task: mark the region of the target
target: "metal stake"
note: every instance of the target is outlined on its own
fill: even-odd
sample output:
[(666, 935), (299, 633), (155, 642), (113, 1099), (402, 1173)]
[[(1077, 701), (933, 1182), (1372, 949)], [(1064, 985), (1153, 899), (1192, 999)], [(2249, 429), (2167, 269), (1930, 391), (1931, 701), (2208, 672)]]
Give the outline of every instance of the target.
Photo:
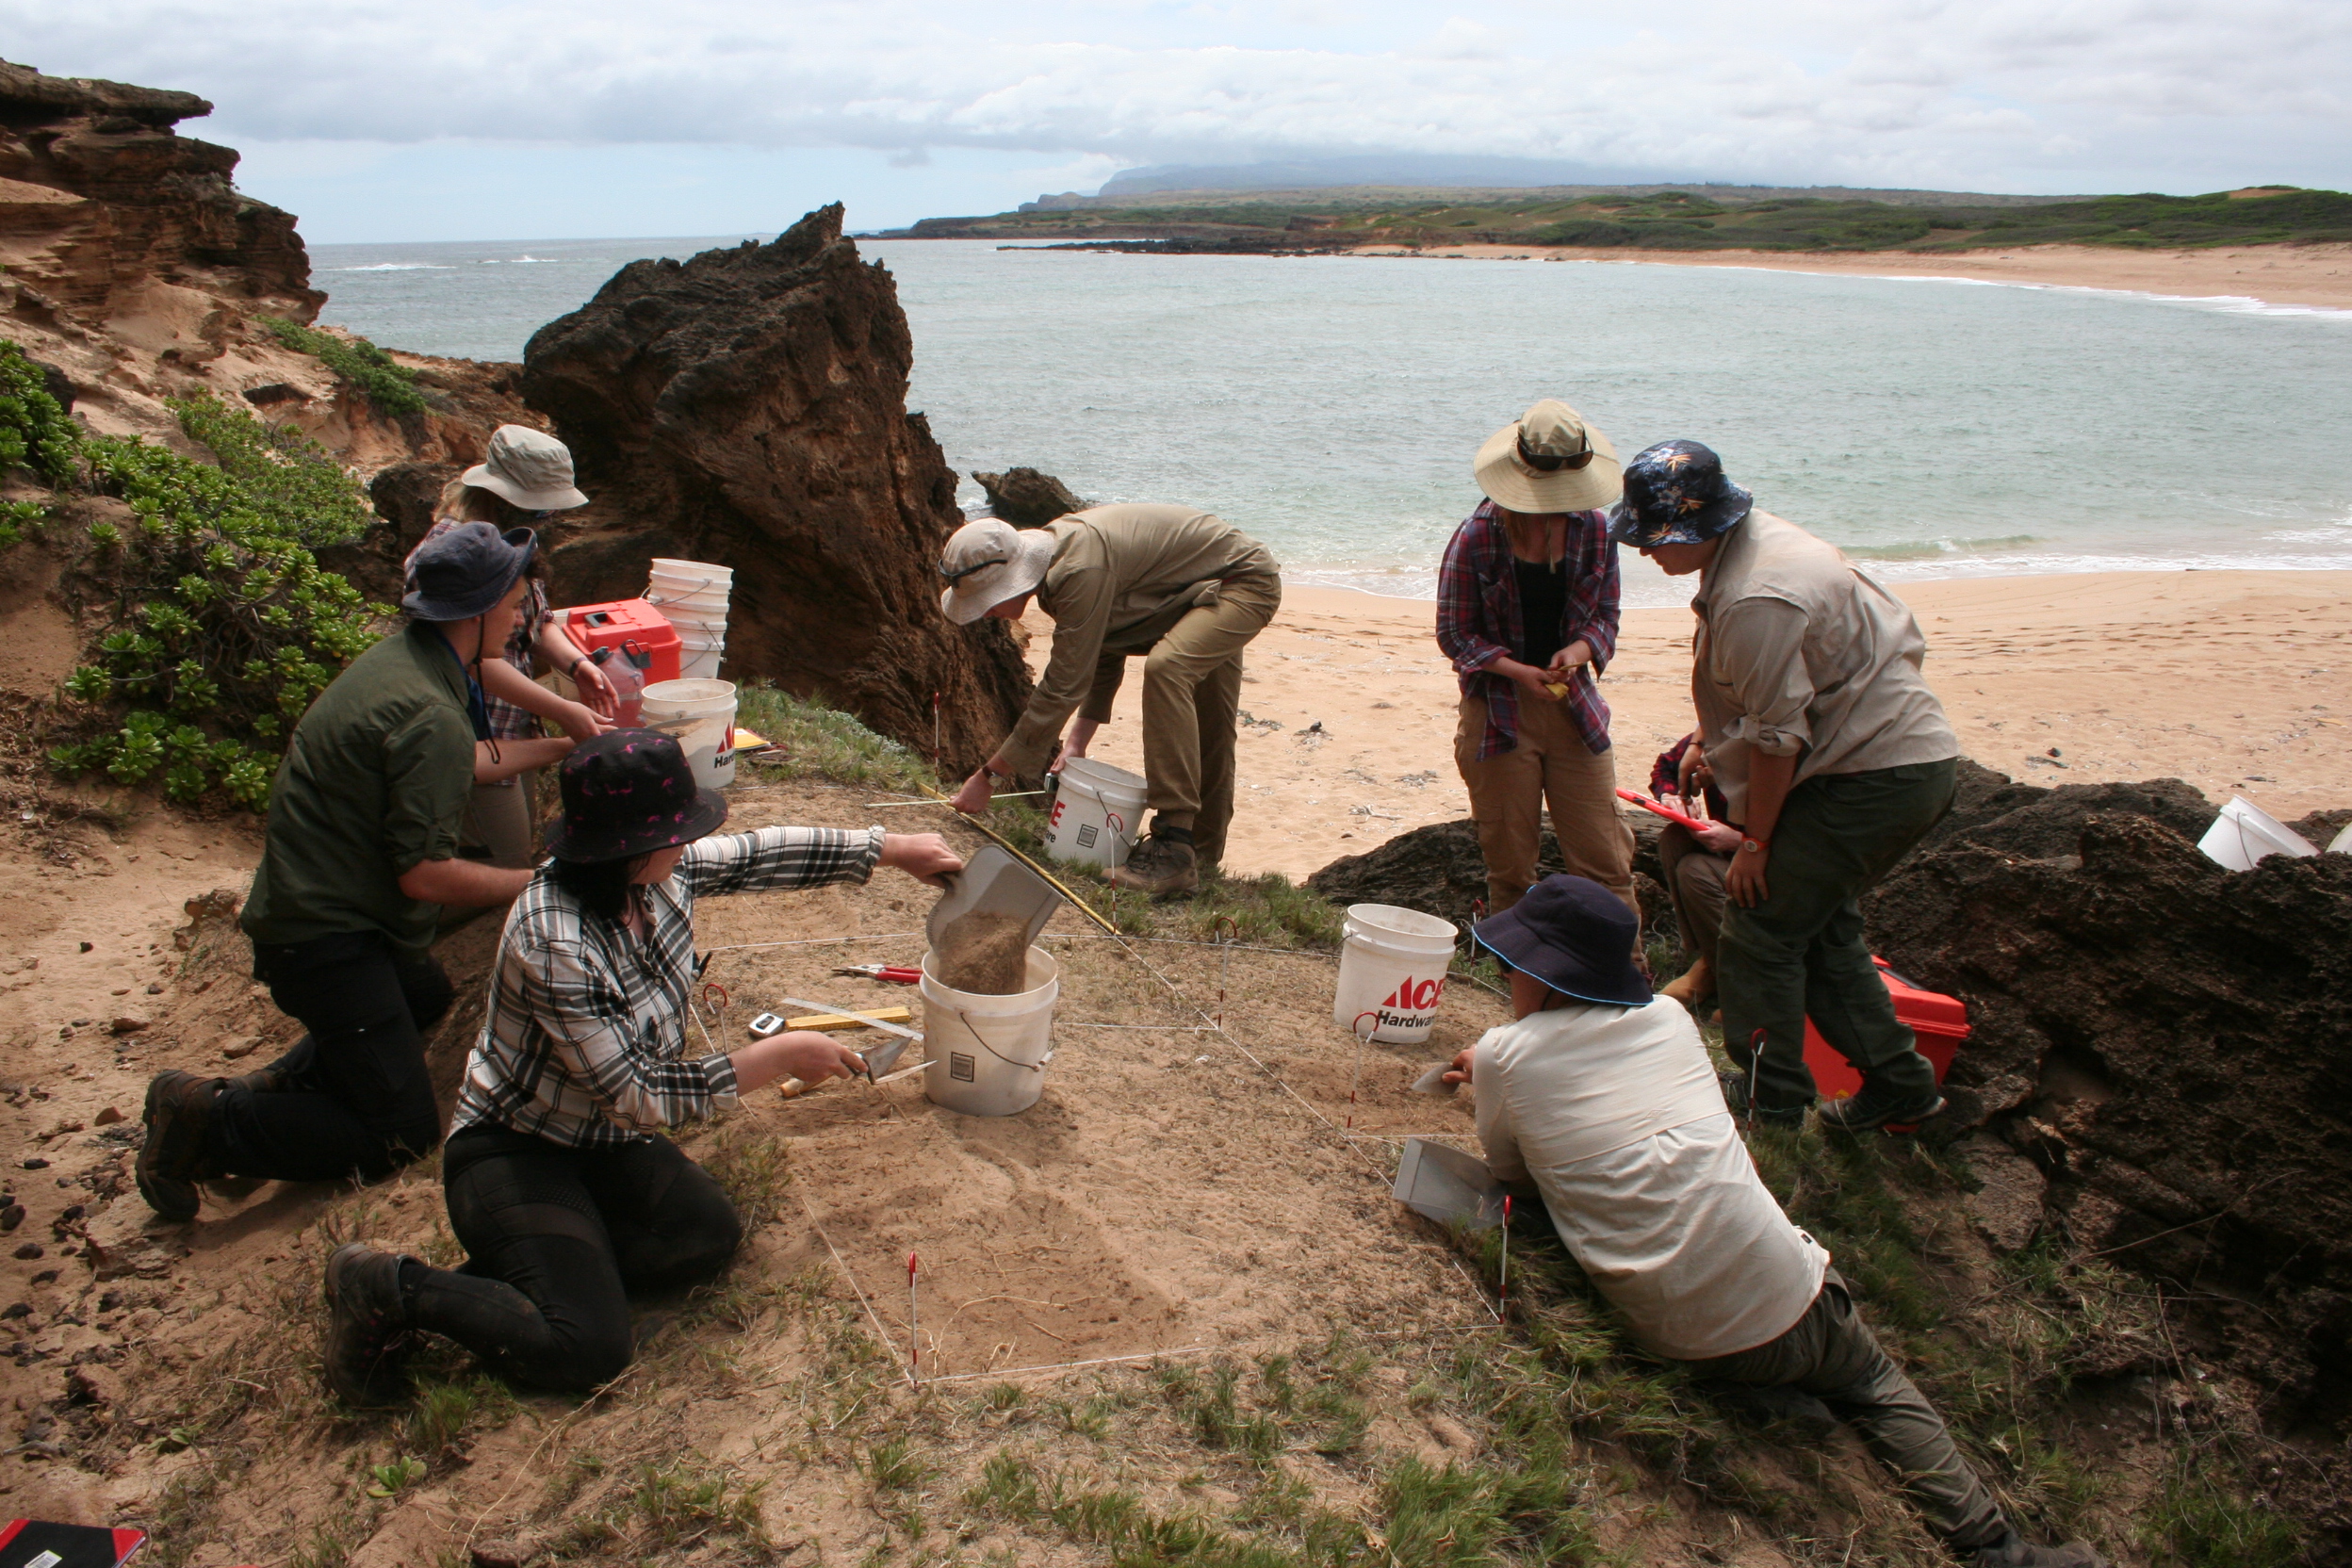
[(919, 1368), (920, 1349), (917, 1284), (918, 1261), (916, 1252), (910, 1251), (907, 1265), (908, 1274), (910, 1338), (910, 1373), (916, 1381), (920, 1381)]
[[(1380, 1026), (1380, 1018), (1377, 1011), (1368, 1010), (1358, 1015), (1351, 1025), (1351, 1032), (1359, 1037), (1359, 1049), (1356, 1056), (1348, 1101), (1349, 1107), (1345, 1125), (1351, 1130), (1353, 1111), (1357, 1101), (1364, 1057), (1372, 1037)], [(1363, 1031), (1360, 1027), (1366, 1018), (1374, 1020), (1374, 1028), (1370, 1031)]]
[(1751, 1057), (1748, 1067), (1748, 1102), (1746, 1124), (1749, 1131), (1753, 1132), (1756, 1112), (1756, 1098), (1761, 1051), (1768, 1035), (1768, 1029), (1760, 1027), (1753, 1031), (1750, 1038)]
[(1498, 1278), (1498, 1300), (1504, 1303), (1507, 1311), (1509, 1240), (1512, 1205), (1512, 1198), (1506, 1193), (1503, 1207), (1503, 1222), (1501, 1241), (1501, 1256)]

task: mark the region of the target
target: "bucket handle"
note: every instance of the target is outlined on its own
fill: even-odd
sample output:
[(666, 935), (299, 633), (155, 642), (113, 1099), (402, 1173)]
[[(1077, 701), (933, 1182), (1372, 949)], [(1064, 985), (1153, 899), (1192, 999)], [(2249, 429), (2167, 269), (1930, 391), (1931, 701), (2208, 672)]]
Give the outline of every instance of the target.
[[(706, 591), (719, 580), (707, 576), (692, 589), (687, 590), (685, 596)], [(674, 600), (656, 597), (649, 586), (646, 596), (647, 602), (654, 603), (674, 602)], [(731, 598), (731, 579), (729, 584)]]
[(976, 1041), (994, 1057), (1006, 1065), (1030, 1070), (1041, 1072), (1053, 1056), (1050, 1050), (1042, 1059), (1036, 1063), (1025, 1062), (1005, 1056), (991, 1046), (971, 1021), (970, 1016), (958, 1008), (956, 1016)]

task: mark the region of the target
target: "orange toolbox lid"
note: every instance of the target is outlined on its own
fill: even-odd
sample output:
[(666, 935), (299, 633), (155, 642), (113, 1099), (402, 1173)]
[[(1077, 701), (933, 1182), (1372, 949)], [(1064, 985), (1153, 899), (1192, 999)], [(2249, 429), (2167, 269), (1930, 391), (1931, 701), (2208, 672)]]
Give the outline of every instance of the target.
[(1971, 1032), (1964, 1002), (1951, 996), (1920, 988), (1874, 956), (1872, 961), (1877, 965), (1893, 1001), (1898, 1018), (1914, 1031), (1931, 1033), (1953, 1039), (1966, 1039)]
[(651, 662), (644, 668), (645, 684), (679, 678), (681, 643), (672, 624), (650, 603), (641, 597), (612, 602), (573, 607), (563, 612), (568, 635), (584, 651), (633, 643), (641, 652), (651, 655)]

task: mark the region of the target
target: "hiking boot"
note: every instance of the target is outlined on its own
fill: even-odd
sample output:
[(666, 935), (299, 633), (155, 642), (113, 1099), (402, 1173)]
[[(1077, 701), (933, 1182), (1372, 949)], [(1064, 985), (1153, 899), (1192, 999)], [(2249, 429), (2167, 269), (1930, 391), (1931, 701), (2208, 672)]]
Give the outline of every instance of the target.
[(403, 1367), (413, 1341), (400, 1287), (400, 1256), (350, 1242), (334, 1252), (325, 1268), (324, 1286), (330, 1315), (324, 1340), (324, 1376), (331, 1389), (348, 1404), (360, 1409), (404, 1403), (411, 1391)]
[(1804, 1123), (1806, 1106), (1778, 1108), (1758, 1106), (1751, 1113), (1748, 1098), (1748, 1074), (1741, 1072), (1719, 1072), (1718, 1077), (1727, 1108), (1735, 1119), (1743, 1124), (1750, 1122), (1791, 1130), (1801, 1129)]
[(1997, 1543), (1978, 1548), (1966, 1559), (1970, 1568), (2112, 1568), (2107, 1560), (2092, 1547), (2078, 1542), (2056, 1546), (2043, 1546), (2025, 1542), (2012, 1527)]
[(1105, 880), (1116, 887), (1145, 892), (1156, 900), (1186, 895), (1196, 890), (1200, 882), (1193, 845), (1154, 832), (1135, 846), (1126, 862), (1105, 874)]
[(1838, 1430), (1839, 1422), (1821, 1399), (1792, 1385), (1756, 1385), (1723, 1381), (1707, 1381), (1700, 1387), (1727, 1416), (1756, 1429), (1787, 1425), (1809, 1441), (1825, 1442)]
[(231, 1088), (242, 1087), (254, 1094), (273, 1094), (284, 1090), (286, 1075), (280, 1062), (273, 1062), (224, 1080), (221, 1086), (223, 1092)]
[(1822, 1129), (1855, 1134), (1890, 1127), (1911, 1129), (1943, 1110), (1944, 1100), (1932, 1088), (1923, 1095), (1903, 1096), (1882, 1091), (1867, 1082), (1861, 1091), (1851, 1097), (1822, 1105), (1819, 1114)]
[(213, 1106), (224, 1081), (172, 1070), (155, 1076), (147, 1091), (143, 1115), (145, 1136), (135, 1164), (136, 1181), (141, 1195), (155, 1212), (169, 1220), (193, 1220), (201, 1206), (196, 1183)]

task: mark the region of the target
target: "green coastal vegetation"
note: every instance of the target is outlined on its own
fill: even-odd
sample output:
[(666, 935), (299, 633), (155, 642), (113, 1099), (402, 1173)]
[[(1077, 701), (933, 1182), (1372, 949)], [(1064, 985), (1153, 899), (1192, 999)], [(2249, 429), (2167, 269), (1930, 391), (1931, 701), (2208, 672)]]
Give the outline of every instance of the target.
[(62, 559), (61, 591), (92, 638), (94, 659), (73, 671), (52, 725), (48, 762), (66, 775), (102, 774), (126, 785), (158, 781), (167, 796), (187, 805), (212, 796), (257, 810), (266, 806), (277, 758), (295, 721), (346, 663), (380, 637), (389, 608), (368, 605), (346, 578), (318, 566), (313, 550), (357, 538), (371, 516), (361, 488), (318, 444), (208, 397), (172, 402), (182, 434), (214, 457), (211, 464), (148, 441), (86, 434), (44, 386), (41, 372), (15, 343), (0, 340), (0, 466), (35, 479), (47, 493), (8, 502), (0, 548), (35, 537)]
[(2185, 197), (2146, 193), (1983, 205), (1956, 196), (1951, 204), (1798, 197), (1776, 191), (1749, 201), (1717, 188), (1706, 193), (1669, 188), (1615, 192), (1434, 192), (1346, 188), (1238, 196), (1233, 192), (1162, 193), (1130, 206), (1097, 199), (976, 218), (928, 219), (903, 233), (909, 237), (977, 237), (1052, 242), (1162, 237), (1311, 250), (1366, 244), (1454, 245), (1468, 243), (1692, 251), (1842, 252), (1898, 251), (1938, 253), (2058, 243), (2148, 249), (2352, 240), (2352, 194), (2274, 186)]
[(423, 413), (429, 406), (411, 371), (396, 363), (384, 350), (365, 338), (338, 336), (283, 318), (262, 317), (261, 323), (285, 347), (318, 359), (344, 380), (362, 390), (378, 411), (391, 417)]

